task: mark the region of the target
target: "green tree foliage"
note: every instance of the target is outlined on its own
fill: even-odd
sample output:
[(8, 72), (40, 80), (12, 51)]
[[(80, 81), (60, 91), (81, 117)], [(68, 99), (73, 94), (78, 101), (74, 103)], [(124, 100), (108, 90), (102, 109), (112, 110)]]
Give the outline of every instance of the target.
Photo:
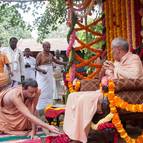
[(28, 29), (20, 14), (16, 8), (15, 4), (10, 6), (9, 4), (6, 4), (5, 3), (0, 5), (0, 32), (1, 30), (0, 35), (0, 41), (3, 45), (4, 46), (8, 46), (8, 42), (10, 37), (14, 36), (20, 39), (21, 38), (27, 38), (31, 37), (30, 31)]
[(46, 10), (44, 14), (36, 20), (36, 22), (38, 26), (38, 31), (39, 41), (40, 41), (47, 37), (50, 32), (56, 30), (57, 30), (57, 29), (59, 25), (64, 23), (66, 19), (66, 7), (65, 0), (48, 0), (48, 2)]

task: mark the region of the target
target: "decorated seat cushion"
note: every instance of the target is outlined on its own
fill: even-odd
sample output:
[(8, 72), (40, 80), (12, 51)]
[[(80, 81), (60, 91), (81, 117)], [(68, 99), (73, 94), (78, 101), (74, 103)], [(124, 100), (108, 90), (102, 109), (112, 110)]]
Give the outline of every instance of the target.
[(85, 80), (81, 80), (80, 83), (80, 91), (95, 91), (99, 89), (99, 85), (100, 83), (99, 79), (95, 79), (87, 80), (83, 79)]

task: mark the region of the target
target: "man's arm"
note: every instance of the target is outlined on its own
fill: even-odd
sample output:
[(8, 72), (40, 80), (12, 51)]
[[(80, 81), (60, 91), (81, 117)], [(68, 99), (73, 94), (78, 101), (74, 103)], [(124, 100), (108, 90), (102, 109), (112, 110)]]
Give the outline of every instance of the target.
[(66, 62), (62, 62), (58, 60), (53, 57), (53, 62), (57, 63), (57, 64), (66, 66), (68, 64)]
[(47, 129), (53, 132), (58, 133), (59, 133), (59, 130), (53, 126), (51, 126), (45, 123), (32, 114), (29, 110), (25, 105), (22, 100), (20, 95), (18, 96), (18, 95), (14, 97), (16, 98), (11, 98), (12, 103), (14, 104), (19, 111), (33, 123), (34, 123), (41, 126), (42, 127)]
[(13, 75), (12, 72), (9, 62), (9, 61), (6, 55), (4, 55), (4, 64), (6, 65), (8, 72), (11, 76)]
[(19, 59), (20, 69), (21, 77), (21, 81), (24, 81), (25, 77), (25, 69), (24, 58), (23, 54), (19, 49), (19, 55), (20, 53), (19, 57), (20, 55)]
[(11, 68), (9, 64), (6, 64), (7, 69), (9, 74), (12, 76), (13, 76), (13, 74), (11, 70)]

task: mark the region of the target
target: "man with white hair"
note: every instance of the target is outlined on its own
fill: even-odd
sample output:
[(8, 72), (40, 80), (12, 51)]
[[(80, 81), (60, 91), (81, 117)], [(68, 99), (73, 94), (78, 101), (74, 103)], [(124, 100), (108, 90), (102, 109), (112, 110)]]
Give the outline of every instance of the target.
[[(98, 90), (96, 91), (76, 92), (69, 94), (66, 107), (64, 122), (64, 127), (63, 127), (66, 134), (73, 140), (79, 141), (85, 143), (87, 142), (87, 136), (90, 128), (90, 124), (93, 117), (96, 112), (100, 110), (101, 106), (97, 105), (102, 102), (103, 96), (103, 94)], [(138, 55), (133, 54), (129, 51), (129, 47), (127, 41), (121, 38), (115, 38), (112, 42), (111, 47), (112, 45), (112, 52), (114, 60), (114, 64), (110, 61), (105, 61), (101, 70), (100, 79), (104, 76), (105, 76), (110, 79), (139, 79), (143, 78), (143, 69), (142, 64)]]

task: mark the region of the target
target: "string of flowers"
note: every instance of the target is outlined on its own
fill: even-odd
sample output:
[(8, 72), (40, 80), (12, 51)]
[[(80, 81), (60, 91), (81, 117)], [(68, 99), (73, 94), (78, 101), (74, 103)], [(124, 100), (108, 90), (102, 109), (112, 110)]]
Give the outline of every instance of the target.
[(130, 34), (129, 21), (129, 11), (128, 4), (128, 0), (125, 0), (125, 4), (126, 12), (126, 22), (127, 34), (127, 38), (129, 45), (130, 48)]
[(136, 48), (136, 41), (135, 28), (135, 17), (134, 4), (134, 0), (132, 0), (131, 3), (131, 18), (132, 32), (132, 47), (135, 48)]
[(73, 1), (69, 0), (68, 0), (68, 3), (69, 5), (79, 18), (83, 18), (90, 14), (93, 7), (95, 3), (95, 1), (93, 0), (86, 0), (82, 3), (78, 4), (73, 3)]
[(87, 76), (85, 76), (82, 74), (78, 72), (75, 73), (77, 77), (80, 77), (78, 78), (83, 79), (90, 80), (96, 77), (100, 70), (100, 68), (98, 68), (98, 69)]
[[(66, 53), (69, 58), (69, 63), (67, 69), (66, 79), (69, 92), (73, 92), (76, 91), (77, 87), (73, 85), (73, 82), (76, 76), (78, 77), (87, 78), (94, 78), (100, 70), (102, 65), (98, 64), (95, 64), (94, 61), (100, 56), (102, 51), (100, 50), (94, 49), (92, 46), (97, 43), (100, 42), (106, 38), (104, 37), (102, 32), (97, 32), (91, 29), (91, 27), (96, 25), (97, 23), (102, 21), (103, 17), (102, 15), (101, 17), (90, 24), (85, 26), (86, 25), (81, 24), (79, 20), (80, 19), (87, 15), (89, 15), (89, 13), (93, 7), (95, 3), (95, 1), (93, 0), (85, 0), (81, 3), (77, 3), (77, 5), (74, 1), (70, 0), (67, 0), (68, 12), (68, 17), (67, 22), (69, 25), (70, 29), (67, 36), (67, 40), (69, 44), (69, 45), (67, 48), (67, 49)], [(91, 51), (96, 53), (96, 56), (89, 58), (91, 59), (85, 60), (83, 59), (78, 57), (79, 61), (79, 64), (75, 64), (75, 61), (77, 56), (76, 51), (81, 50), (84, 48), (86, 48)], [(84, 31), (89, 32), (98, 38), (96, 38), (96, 39), (91, 42), (87, 43), (85, 43), (78, 39), (77, 35), (76, 37), (76, 32), (81, 30), (86, 30)], [(81, 67), (85, 66), (85, 65), (97, 68), (95, 69), (97, 70), (86, 77), (81, 75), (84, 73), (78, 73), (77, 75), (76, 69)], [(78, 47), (74, 47), (74, 44), (75, 40), (81, 45)], [(75, 28), (75, 24), (79, 25), (78, 26), (78, 28)], [(84, 8), (84, 15), (82, 15), (82, 11)], [(75, 11), (76, 13), (76, 21), (75, 18)], [(81, 14), (78, 13), (80, 12)], [(78, 74), (79, 76), (77, 76)]]
[(116, 15), (115, 17), (116, 13), (116, 7), (115, 0), (112, 0), (112, 4), (113, 10), (112, 8), (113, 18), (113, 29), (112, 27), (113, 31), (113, 36), (114, 38), (117, 37), (116, 24)]
[(129, 44), (130, 48), (134, 47), (132, 45), (132, 27), (131, 22), (132, 24), (131, 19), (131, 1), (128, 0), (127, 3), (128, 16), (128, 20), (129, 24), (128, 23), (129, 29), (128, 33), (129, 32), (128, 34), (129, 36)]
[(103, 5), (105, 6), (103, 6), (104, 10), (103, 8), (105, 15), (105, 21), (106, 33), (107, 37), (106, 35), (106, 41), (107, 55), (107, 59), (110, 60), (111, 60), (110, 55), (109, 51), (108, 53), (109, 49), (109, 25), (108, 18), (109, 20), (108, 7), (108, 1), (106, 0)]
[(128, 143), (139, 143), (143, 142), (143, 134), (142, 134), (135, 139), (130, 137), (129, 136), (123, 127), (123, 126), (119, 117), (118, 113), (117, 108), (123, 109), (127, 111), (134, 112), (143, 112), (143, 105), (141, 104), (130, 104), (126, 102), (122, 99), (121, 98), (116, 96), (114, 92), (115, 90), (115, 85), (113, 81), (111, 80), (110, 79), (108, 86), (109, 90), (108, 93), (104, 94), (105, 97), (106, 95), (108, 99), (110, 104), (109, 107), (110, 107), (110, 111), (113, 115), (112, 123), (113, 123), (121, 137)]
[(122, 33), (122, 37), (125, 39), (127, 39), (126, 32), (127, 34), (126, 27), (126, 16), (125, 12), (126, 14), (125, 0), (121, 0), (121, 5), (125, 5), (123, 6), (121, 6), (121, 25)]
[(94, 48), (89, 47), (91, 46), (97, 43), (98, 43), (103, 40), (103, 37), (99, 37), (98, 39), (98, 37), (94, 40), (91, 42), (86, 44), (84, 43), (76, 37), (76, 39), (81, 45), (76, 47), (75, 51), (78, 51), (84, 49), (85, 47), (89, 50), (91, 50), (91, 51), (96, 53), (97, 51), (98, 53), (102, 51), (100, 50), (98, 50)]
[(80, 50), (86, 47), (87, 49), (93, 52), (97, 53), (101, 53), (102, 51), (101, 50), (97, 50), (97, 49), (90, 47), (93, 45), (103, 40), (101, 36), (101, 38), (97, 38), (97, 39), (91, 42), (86, 44), (87, 43), (82, 42), (77, 36), (76, 39), (77, 40), (79, 44), (82, 44), (80, 45), (82, 46), (76, 47), (76, 49), (80, 49)]
[(67, 48), (66, 54), (67, 56), (68, 57), (71, 50), (75, 42), (76, 33), (75, 30), (73, 30), (71, 36), (70, 34), (69, 44)]
[(66, 80), (69, 91), (69, 92), (74, 90), (73, 87), (71, 89), (72, 83), (73, 79), (74, 81), (75, 75), (75, 67), (74, 58), (74, 54), (75, 54), (73, 46), (75, 41), (76, 31), (75, 32), (74, 28), (77, 22), (77, 18), (75, 14), (72, 10), (70, 6), (70, 0), (69, 0), (67, 4), (68, 7), (67, 11), (68, 9), (68, 23), (67, 23), (70, 28), (70, 29), (67, 35), (67, 40), (69, 44), (69, 47), (68, 45), (66, 53), (69, 58), (69, 63), (66, 70), (67, 74), (66, 75)]
[(76, 31), (83, 30), (87, 30), (85, 31), (89, 32), (94, 35), (99, 36), (103, 36), (103, 34), (99, 32), (97, 32), (91, 29), (87, 26), (85, 26), (78, 22), (79, 23), (77, 23), (79, 27), (82, 27), (80, 28), (76, 28)]

